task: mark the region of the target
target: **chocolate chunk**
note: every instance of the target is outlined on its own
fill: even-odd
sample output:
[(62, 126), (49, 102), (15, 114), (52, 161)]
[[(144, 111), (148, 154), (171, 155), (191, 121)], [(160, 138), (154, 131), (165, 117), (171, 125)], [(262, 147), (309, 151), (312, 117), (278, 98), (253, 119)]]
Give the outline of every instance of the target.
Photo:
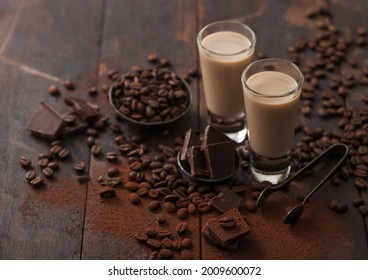
[(207, 170), (206, 162), (204, 157), (204, 153), (201, 150), (200, 146), (193, 146), (189, 148), (189, 162), (191, 175), (197, 177), (208, 177)]
[[(213, 219), (209, 219), (206, 224), (211, 235), (215, 237), (224, 246), (229, 244), (235, 240), (243, 236), (247, 235), (251, 231), (250, 226), (246, 222), (243, 216), (238, 209), (233, 209), (229, 211), (218, 217)], [(236, 226), (232, 228), (225, 228), (220, 225), (220, 221), (225, 217), (232, 217), (235, 222)]]
[(64, 123), (61, 116), (52, 108), (45, 102), (41, 102), (37, 108), (34, 112), (29, 122), (28, 121), (27, 129), (33, 133), (40, 136), (50, 140), (57, 138), (60, 134), (64, 126)]
[(236, 224), (233, 218), (228, 216), (223, 216), (219, 221), (219, 223), (222, 227), (227, 228), (231, 228), (235, 227)]
[(220, 131), (210, 126), (207, 126), (204, 133), (202, 143), (202, 150), (206, 148), (205, 147), (212, 144), (216, 144), (224, 142), (233, 142), (230, 138)]
[[(73, 123), (70, 123), (63, 127), (61, 134), (64, 137), (66, 137), (82, 133), (87, 129), (88, 125), (88, 123), (81, 120), (81, 118), (77, 117)], [(65, 115), (63, 115), (63, 118), (65, 118)], [(71, 113), (66, 113), (69, 114)]]
[(207, 168), (208, 176), (213, 179), (219, 179), (224, 178), (229, 176), (234, 173), (235, 167), (235, 152), (236, 154), (235, 146), (233, 142), (227, 141), (229, 142), (225, 142), (216, 144), (212, 144), (205, 146), (204, 151), (205, 159)]
[(237, 251), (239, 243), (239, 238), (225, 245), (220, 242), (216, 237), (212, 235), (207, 226), (204, 226), (202, 230), (202, 235), (205, 240), (209, 243), (220, 248), (222, 248), (233, 252)]
[(90, 122), (91, 121), (95, 120), (100, 114), (98, 110), (86, 101), (82, 99), (78, 98), (65, 98), (64, 101), (67, 105), (73, 108), (78, 116), (84, 121)]
[(240, 204), (241, 198), (235, 193), (228, 188), (226, 186), (221, 192), (218, 196), (212, 198), (210, 202), (211, 207), (222, 213), (226, 212), (234, 208), (238, 208)]
[(100, 197), (103, 198), (111, 198), (115, 196), (115, 190), (113, 188), (109, 187), (107, 187), (103, 188), (100, 192)]
[(189, 129), (186, 133), (185, 135), (184, 142), (181, 153), (181, 158), (179, 158), (183, 161), (187, 160), (189, 155), (189, 148), (193, 146), (200, 146), (201, 144), (200, 140), (198, 136), (193, 130), (194, 129)]

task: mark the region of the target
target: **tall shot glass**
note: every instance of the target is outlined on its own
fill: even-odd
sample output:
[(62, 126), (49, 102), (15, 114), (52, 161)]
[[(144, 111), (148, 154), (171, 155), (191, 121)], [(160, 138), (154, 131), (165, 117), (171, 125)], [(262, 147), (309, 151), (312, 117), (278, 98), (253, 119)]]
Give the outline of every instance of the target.
[(242, 87), (240, 79), (243, 70), (252, 62), (255, 48), (256, 37), (253, 31), (247, 26), (239, 22), (225, 21), (212, 23), (206, 26), (198, 33), (197, 42), (203, 80), (204, 92), (208, 114), (208, 123), (226, 134), (235, 141), (240, 143), (245, 139), (247, 132), (245, 125), (244, 100)]
[(295, 64), (285, 60), (270, 58), (256, 61), (248, 66), (244, 71), (241, 78), (243, 87), (250, 146), (251, 150), (250, 165), (252, 175), (258, 182), (268, 181), (275, 185), (288, 177), (290, 170), (291, 147), (293, 142), (294, 132), (297, 116), (299, 100), (304, 79), (302, 73)]

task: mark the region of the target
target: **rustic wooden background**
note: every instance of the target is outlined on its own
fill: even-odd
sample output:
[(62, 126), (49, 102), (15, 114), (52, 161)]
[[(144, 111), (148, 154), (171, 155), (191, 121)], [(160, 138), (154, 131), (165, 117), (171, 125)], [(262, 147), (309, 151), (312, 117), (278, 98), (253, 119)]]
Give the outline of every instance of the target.
[[(184, 75), (188, 69), (198, 67), (198, 58), (196, 46), (196, 34), (205, 24), (220, 20), (236, 20), (248, 24), (257, 34), (257, 52), (263, 52), (271, 57), (287, 58), (287, 47), (293, 43), (298, 36), (311, 36), (315, 31), (314, 23), (306, 18), (306, 13), (319, 5), (327, 5), (334, 15), (328, 19), (345, 32), (368, 25), (368, 2), (363, 0), (346, 1), (338, 0), (267, 1), (235, 0), (173, 0), (90, 0), (86, 1), (60, 0), (1, 0), (0, 5), (0, 215), (0, 259), (144, 259), (150, 251), (133, 240), (132, 235), (135, 230), (143, 231), (152, 221), (151, 213), (143, 206), (133, 206), (126, 199), (111, 203), (101, 203), (97, 190), (98, 186), (93, 182), (87, 186), (79, 186), (75, 179), (75, 172), (70, 166), (72, 160), (88, 162), (89, 175), (95, 179), (108, 167), (105, 161), (91, 157), (83, 138), (75, 137), (64, 144), (74, 153), (72, 159), (61, 164), (61, 170), (56, 179), (47, 181), (47, 187), (37, 190), (32, 189), (24, 179), (24, 170), (19, 166), (18, 158), (23, 155), (36, 159), (38, 154), (49, 149), (47, 143), (33, 137), (25, 128), (29, 116), (40, 101), (45, 100), (58, 109), (66, 109), (61, 98), (55, 98), (47, 94), (48, 85), (59, 84), (68, 77), (77, 83), (77, 90), (71, 93), (63, 92), (62, 96), (87, 96), (86, 88), (93, 85), (101, 86), (109, 83), (105, 75), (107, 69), (117, 69), (125, 73), (132, 65), (149, 66), (146, 57), (148, 53), (155, 52), (171, 61), (177, 73)], [(297, 246), (319, 246), (323, 253), (318, 257), (332, 259), (367, 259), (367, 224), (356, 209), (349, 205), (349, 212), (334, 219), (348, 229), (344, 236), (334, 236), (336, 242), (341, 242), (340, 248), (333, 252), (323, 245), (327, 242), (322, 234), (311, 234), (312, 238), (299, 244), (291, 244), (289, 259), (303, 258)], [(219, 250), (202, 241), (200, 233), (201, 226), (210, 215), (189, 217), (192, 226), (193, 254), (195, 259), (226, 258), (278, 258), (276, 251), (287, 243), (287, 239), (279, 241), (272, 250), (276, 253), (263, 252), (253, 244), (249, 248), (259, 253), (251, 255), (243, 248), (235, 254)], [(191, 83), (194, 99), (194, 103), (190, 114), (171, 127), (168, 142), (191, 127), (203, 129), (206, 123), (205, 105), (200, 81)], [(352, 181), (346, 181), (338, 188), (327, 188), (320, 193), (326, 203), (331, 196), (352, 199), (360, 194), (352, 186)], [(312, 127), (317, 125), (330, 129), (335, 129), (337, 124), (320, 120), (313, 111), (312, 118), (301, 118), (301, 123)], [(104, 151), (117, 150), (111, 140), (114, 134), (107, 130), (99, 138)], [(114, 118), (105, 95), (101, 93), (91, 100)], [(350, 95), (346, 103), (358, 107), (365, 107), (356, 96)], [(129, 136), (138, 130), (125, 123), (121, 123), (124, 133)], [(368, 65), (368, 56), (365, 50), (355, 54), (360, 61)], [(151, 144), (161, 141), (159, 132), (151, 132)], [(131, 220), (134, 225), (129, 229), (122, 228), (120, 223), (125, 220)], [(287, 229), (281, 224), (275, 225), (275, 230), (287, 235)], [(311, 233), (322, 227), (309, 223)]]

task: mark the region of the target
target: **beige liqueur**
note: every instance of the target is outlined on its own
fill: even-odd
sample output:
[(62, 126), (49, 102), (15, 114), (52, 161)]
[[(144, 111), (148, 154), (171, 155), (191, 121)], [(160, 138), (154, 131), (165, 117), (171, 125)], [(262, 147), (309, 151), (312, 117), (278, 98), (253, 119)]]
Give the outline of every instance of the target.
[(247, 51), (251, 44), (248, 38), (241, 34), (230, 31), (220, 31), (206, 36), (202, 41), (202, 45), (207, 51), (201, 48), (199, 49), (204, 85), (205, 96), (207, 107), (213, 114), (226, 117), (236, 117), (240, 115), (244, 112), (244, 100), (241, 82), (241, 72), (249, 65), (252, 60), (253, 54), (253, 50)]
[(250, 134), (249, 137), (252, 150), (262, 156), (270, 158), (276, 158), (284, 156), (291, 147), (294, 133), (300, 91), (281, 97), (276, 97), (278, 96), (292, 92), (297, 88), (297, 83), (292, 77), (286, 74), (274, 71), (263, 71), (255, 74), (248, 78), (247, 83), (247, 87), (260, 94), (245, 94), (245, 103), (247, 115), (247, 122)]

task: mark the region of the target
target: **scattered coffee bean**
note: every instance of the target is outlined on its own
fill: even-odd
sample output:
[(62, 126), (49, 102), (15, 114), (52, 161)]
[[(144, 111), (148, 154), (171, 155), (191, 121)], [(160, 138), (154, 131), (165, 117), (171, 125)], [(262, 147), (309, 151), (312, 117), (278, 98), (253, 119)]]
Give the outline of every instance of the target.
[(91, 149), (91, 153), (95, 156), (99, 155), (101, 151), (101, 149), (100, 145), (96, 144), (92, 145)]
[(29, 167), (31, 165), (32, 161), (28, 158), (24, 156), (23, 156), (19, 159), (19, 163), (20, 163), (22, 167)]
[(328, 206), (330, 210), (335, 211), (336, 211), (337, 207), (339, 203), (337, 200), (332, 199), (331, 201), (330, 199)]
[(255, 201), (251, 199), (247, 199), (249, 200), (245, 200), (244, 205), (247, 211), (252, 212), (256, 212), (257, 210), (257, 206)]
[(162, 242), (162, 246), (165, 248), (169, 249), (173, 248), (173, 241), (169, 238), (167, 237), (163, 239)]
[(198, 211), (201, 213), (206, 213), (210, 211), (210, 204), (209, 206), (208, 202), (204, 202), (198, 205)]
[(52, 177), (54, 175), (54, 171), (53, 169), (49, 167), (46, 167), (42, 169), (42, 173), (47, 177)]
[(159, 253), (159, 257), (163, 259), (171, 259), (173, 256), (173, 252), (171, 250), (164, 248), (162, 249), (161, 249)]
[(235, 227), (236, 224), (234, 219), (233, 218), (228, 216), (226, 216), (222, 217), (219, 221), (219, 223), (222, 227), (227, 228), (231, 228)]
[(36, 175), (35, 171), (28, 171), (26, 174), (25, 179), (26, 177), (26, 180), (30, 181), (34, 179), (36, 176)]
[(146, 234), (138, 233), (136, 234), (135, 234), (134, 238), (135, 236), (135, 238), (138, 242), (143, 244), (147, 242), (148, 238)]
[(139, 196), (135, 193), (130, 193), (132, 194), (129, 194), (128, 199), (132, 202), (130, 203), (137, 205), (135, 204), (139, 204), (141, 200)]
[(78, 163), (77, 162), (74, 166), (74, 168), (77, 172), (81, 172), (85, 170), (86, 166), (86, 164), (82, 161)]
[(355, 198), (353, 201), (353, 205), (354, 207), (358, 207), (364, 204), (364, 199), (361, 197), (357, 197), (359, 198)]
[(181, 222), (177, 224), (175, 228), (176, 232), (180, 235), (184, 234), (186, 231), (188, 227), (188, 224), (184, 222)]
[(43, 168), (47, 166), (49, 163), (49, 159), (47, 158), (42, 158), (38, 160), (38, 165)]
[(187, 217), (188, 213), (188, 209), (186, 208), (180, 208), (177, 212), (177, 217), (180, 219), (185, 219)]
[(158, 232), (156, 232), (158, 231), (154, 229), (150, 227), (145, 230), (145, 234), (150, 238), (152, 238), (156, 237)]
[(56, 162), (51, 162), (49, 163), (48, 163), (47, 167), (52, 168), (50, 169), (57, 170), (59, 168), (59, 164)]
[(64, 159), (68, 157), (69, 155), (69, 150), (68, 150), (65, 148), (64, 148), (58, 153), (58, 157), (62, 159)]
[(98, 91), (97, 87), (95, 86), (92, 86), (88, 87), (87, 91), (89, 94), (89, 95), (93, 96), (97, 95)]
[(160, 230), (157, 232), (157, 236), (160, 238), (170, 237), (172, 234), (170, 231), (166, 230)]
[(164, 209), (165, 207), (166, 212), (171, 213), (172, 213), (176, 212), (177, 208), (176, 208), (175, 204), (174, 204), (171, 202), (165, 202), (163, 205)]
[(346, 203), (340, 202), (339, 202), (336, 207), (336, 212), (341, 213), (341, 214), (346, 212), (348, 209), (348, 205)]
[(136, 192), (138, 189), (138, 183), (129, 181), (128, 182), (124, 184), (124, 186), (128, 191), (132, 192)]
[(54, 155), (58, 155), (62, 149), (63, 148), (59, 145), (53, 145), (50, 150), (50, 153)]
[(50, 85), (48, 89), (48, 93), (51, 95), (56, 96), (60, 94), (60, 92), (59, 88), (55, 85)]
[(160, 202), (158, 200), (154, 200), (150, 202), (148, 206), (149, 210), (153, 212), (158, 210), (161, 206)]
[(42, 185), (44, 181), (44, 179), (40, 176), (38, 176), (36, 177), (30, 181), (30, 184), (35, 187), (38, 186)]
[(367, 183), (366, 179), (360, 177), (356, 177), (354, 180), (354, 187), (355, 185), (358, 189), (362, 189), (366, 188), (367, 184)]
[(197, 212), (197, 206), (195, 204), (191, 203), (190, 203), (187, 208), (188, 209), (188, 213), (192, 215), (196, 214)]
[(146, 242), (146, 243), (148, 246), (149, 247), (152, 249), (157, 250), (161, 248), (161, 241), (153, 239), (148, 239)]
[(106, 154), (106, 159), (110, 162), (114, 162), (118, 161), (118, 157), (117, 153), (113, 152), (109, 152), (107, 153)]
[(71, 80), (67, 79), (63, 81), (63, 84), (65, 88), (69, 90), (73, 90), (75, 89), (75, 85), (74, 84)]
[(166, 221), (166, 219), (160, 214), (156, 215), (155, 218), (156, 222), (160, 225), (165, 223)]
[(148, 54), (147, 58), (149, 62), (154, 63), (158, 61), (158, 55), (155, 53), (152, 53)]
[(148, 189), (146, 188), (139, 188), (136, 193), (141, 197), (146, 196), (148, 193)]
[(107, 175), (110, 177), (114, 177), (118, 175), (119, 175), (119, 169), (115, 167), (111, 167), (113, 168), (109, 168), (107, 172)]
[(181, 244), (183, 248), (187, 248), (187, 249), (191, 248), (193, 244), (191, 239), (189, 238), (184, 238), (181, 242)]

